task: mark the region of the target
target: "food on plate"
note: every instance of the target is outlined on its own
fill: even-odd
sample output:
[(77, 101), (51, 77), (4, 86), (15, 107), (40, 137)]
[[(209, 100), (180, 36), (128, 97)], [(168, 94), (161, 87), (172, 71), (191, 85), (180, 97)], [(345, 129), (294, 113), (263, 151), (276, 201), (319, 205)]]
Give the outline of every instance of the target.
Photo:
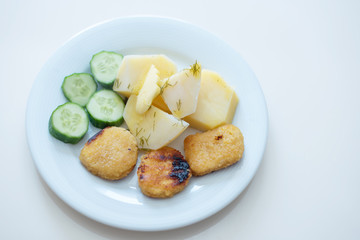
[(90, 62), (90, 65), (91, 71), (97, 81), (105, 88), (112, 89), (115, 80), (121, 63), (123, 58), (124, 57), (120, 54), (114, 52), (106, 51), (101, 51), (101, 52), (94, 54)]
[(231, 88), (218, 73), (208, 70), (202, 70), (201, 77), (201, 85), (195, 113), (192, 114), (184, 118), (185, 121), (189, 123), (191, 127), (195, 128), (202, 131), (210, 130), (222, 125), (232, 123), (233, 118), (239, 101), (234, 89)]
[(61, 87), (64, 95), (69, 101), (76, 103), (83, 107), (87, 104), (91, 96), (95, 93), (97, 89), (97, 85), (94, 79), (91, 74), (85, 73), (75, 73), (65, 77)]
[(49, 120), (48, 128), (51, 135), (62, 142), (75, 144), (79, 142), (83, 138), (86, 133), (88, 129), (89, 124), (89, 120), (87, 114), (83, 108), (79, 105), (71, 102), (66, 103), (59, 106), (53, 111)]
[(82, 150), (79, 157), (81, 162), (89, 172), (104, 179), (111, 180), (118, 180), (123, 178), (131, 172), (136, 164), (138, 155), (138, 150), (135, 138), (128, 130), (120, 127), (108, 127), (100, 131), (88, 140)]
[(198, 97), (200, 89), (201, 71), (201, 66), (197, 61), (188, 69), (184, 69), (183, 71), (176, 73), (163, 81), (161, 85), (161, 95), (164, 101), (171, 112), (174, 116), (178, 118), (182, 118), (195, 112), (197, 104)]
[(121, 97), (116, 93), (111, 90), (103, 89), (93, 94), (86, 106), (89, 116), (91, 122), (95, 127), (102, 128), (109, 126), (120, 126), (123, 121), (123, 113), (125, 105)]
[[(92, 75), (87, 73), (75, 73), (66, 77), (61, 87), (69, 102), (56, 108), (50, 117), (49, 128), (50, 134), (66, 143), (77, 143), (87, 132), (89, 123), (102, 130), (88, 140), (81, 151), (79, 159), (85, 168), (93, 174), (107, 180), (119, 180), (128, 175), (135, 167), (138, 156), (138, 149), (149, 150), (141, 159), (137, 172), (139, 187), (146, 196), (157, 198), (169, 198), (181, 191), (186, 187), (192, 175), (201, 176), (225, 168), (238, 162), (242, 157), (244, 149), (244, 139), (240, 129), (231, 124), (239, 101), (235, 92), (218, 73), (203, 69), (197, 61), (188, 68), (178, 72), (175, 63), (164, 55), (128, 55), (124, 57), (116, 52), (102, 51), (93, 56), (90, 63)], [(190, 126), (204, 132), (187, 136), (184, 141), (185, 160), (180, 151), (167, 146)], [(124, 119), (129, 130), (119, 127)], [(97, 82), (105, 88), (97, 91)], [(127, 98), (126, 105), (123, 101)]]
[(144, 83), (146, 76), (148, 73), (151, 66), (154, 65), (157, 70), (159, 71), (158, 75), (161, 80), (170, 76), (177, 72), (177, 68), (175, 64), (167, 57), (163, 55), (128, 55), (124, 57), (119, 69), (113, 88), (113, 90), (126, 97), (128, 97), (132, 94), (138, 94)]
[(138, 114), (136, 110), (137, 96), (135, 95), (131, 95), (126, 104), (123, 115), (126, 123), (130, 131), (135, 137), (137, 141), (139, 148), (146, 149), (158, 149), (165, 146), (173, 140), (183, 132), (189, 125), (189, 124), (182, 120), (178, 119), (172, 115), (165, 112), (153, 106), (152, 106), (143, 114)]
[[(184, 120), (190, 124), (190, 126), (201, 131), (210, 130), (222, 125), (232, 123), (233, 117), (234, 117), (239, 100), (235, 92), (224, 80), (219, 74), (213, 71), (203, 69), (201, 72), (201, 81), (200, 90), (198, 95), (196, 109), (194, 113), (184, 117)], [(168, 113), (172, 113), (162, 97), (158, 96), (153, 101), (153, 105)]]
[(160, 92), (160, 88), (158, 85), (159, 80), (160, 80), (159, 76), (159, 72), (154, 65), (151, 65), (151, 66), (148, 72), (144, 81), (144, 83), (140, 90), (138, 95), (136, 107), (136, 111), (140, 114), (142, 114), (147, 111), (150, 107), (154, 99), (154, 98), (158, 96)]
[(175, 149), (168, 147), (164, 147), (160, 149), (151, 151), (141, 157), (141, 162), (137, 170), (138, 182), (140, 188), (143, 194), (150, 197), (157, 198), (168, 198), (182, 191), (187, 185), (192, 175), (190, 170), (189, 165), (180, 152)]
[(153, 100), (152, 105), (170, 114), (171, 114), (171, 112), (166, 104), (163, 99), (161, 95), (158, 96)]
[(193, 176), (199, 176), (204, 175), (227, 167), (239, 161), (242, 157), (244, 149), (244, 138), (239, 128), (231, 124), (227, 124), (205, 132), (187, 136), (184, 141), (184, 146), (185, 156), (190, 166)]

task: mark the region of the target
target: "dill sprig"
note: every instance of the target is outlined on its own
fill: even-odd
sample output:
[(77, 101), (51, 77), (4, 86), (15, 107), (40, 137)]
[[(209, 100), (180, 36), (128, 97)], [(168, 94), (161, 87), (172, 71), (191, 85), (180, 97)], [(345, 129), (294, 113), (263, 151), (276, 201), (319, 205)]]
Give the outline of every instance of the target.
[(192, 74), (193, 76), (198, 77), (200, 76), (201, 70), (201, 65), (196, 61), (190, 68), (189, 70)]
[(176, 81), (174, 84), (170, 84), (169, 81), (171, 79), (168, 78), (165, 82), (160, 88), (160, 95), (163, 93), (166, 88), (170, 86), (171, 87), (175, 86), (177, 83)]
[(146, 137), (142, 136), (139, 138), (141, 148), (142, 147), (144, 147), (146, 143), (147, 146), (149, 146), (149, 142), (148, 142), (151, 135), (150, 133), (149, 136), (145, 138)]
[(137, 137), (139, 134), (143, 129), (143, 128), (138, 129), (140, 128), (136, 128), (135, 136)]
[(114, 86), (115, 89), (120, 87), (120, 86), (122, 82), (120, 81), (115, 81)]
[(180, 98), (176, 103), (177, 111), (180, 111), (182, 103)]

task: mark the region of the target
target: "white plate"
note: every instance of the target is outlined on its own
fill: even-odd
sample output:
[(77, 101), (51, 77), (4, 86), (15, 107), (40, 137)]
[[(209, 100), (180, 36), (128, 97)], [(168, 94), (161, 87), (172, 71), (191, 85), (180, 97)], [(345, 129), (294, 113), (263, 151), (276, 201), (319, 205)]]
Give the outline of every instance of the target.
[[(51, 189), (64, 201), (77, 211), (99, 222), (119, 228), (144, 231), (168, 230), (192, 224), (213, 215), (234, 200), (244, 189), (253, 177), (261, 161), (266, 144), (267, 132), (267, 112), (265, 100), (257, 79), (247, 64), (231, 47), (215, 36), (200, 28), (184, 22), (167, 18), (147, 17), (130, 17), (111, 20), (94, 26), (83, 31), (64, 44), (45, 64), (35, 80), (28, 103), (26, 117), (27, 136), (32, 155), (39, 172)], [(65, 76), (78, 72), (90, 72), (89, 62), (93, 54), (102, 50), (111, 50), (125, 54), (165, 54), (176, 62), (180, 69), (197, 61), (205, 68), (218, 72), (231, 85), (235, 88), (240, 100), (233, 123), (242, 130), (245, 140), (245, 151), (242, 160), (229, 168), (201, 177), (193, 177), (184, 191), (169, 199), (153, 199), (143, 196), (138, 187), (135, 170), (127, 178), (114, 182), (103, 180), (90, 174), (81, 164), (78, 158), (81, 149), (88, 138), (99, 130), (91, 126), (88, 133), (81, 142), (75, 145), (65, 144), (51, 137), (48, 132), (48, 121), (52, 111), (59, 105), (66, 101), (61, 91), (61, 84)], [(183, 151), (183, 138), (193, 131), (189, 129), (170, 145)]]

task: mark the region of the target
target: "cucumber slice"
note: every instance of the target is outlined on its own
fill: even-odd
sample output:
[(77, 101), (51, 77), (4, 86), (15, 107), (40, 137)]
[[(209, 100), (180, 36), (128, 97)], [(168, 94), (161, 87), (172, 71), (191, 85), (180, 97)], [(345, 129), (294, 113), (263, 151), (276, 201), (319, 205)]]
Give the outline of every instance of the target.
[(115, 80), (121, 63), (123, 58), (123, 55), (113, 52), (106, 51), (102, 51), (92, 56), (90, 63), (91, 71), (97, 81), (105, 88), (112, 89)]
[(64, 94), (65, 97), (70, 101), (78, 104), (84, 107), (88, 102), (91, 96), (95, 93), (97, 89), (97, 85), (94, 79), (91, 74), (85, 73), (75, 73), (66, 77), (65, 78), (62, 84), (62, 90)]
[(89, 114), (90, 122), (96, 127), (100, 128), (104, 128), (108, 126), (120, 126), (123, 121), (123, 113), (125, 105), (121, 97), (116, 93), (111, 90), (104, 89), (95, 93), (90, 99), (86, 107)]
[(68, 102), (59, 106), (53, 111), (49, 121), (49, 131), (52, 136), (63, 142), (68, 143), (76, 144), (83, 138), (86, 133), (88, 129), (89, 123), (89, 119), (86, 112), (82, 107), (77, 104), (70, 102)]

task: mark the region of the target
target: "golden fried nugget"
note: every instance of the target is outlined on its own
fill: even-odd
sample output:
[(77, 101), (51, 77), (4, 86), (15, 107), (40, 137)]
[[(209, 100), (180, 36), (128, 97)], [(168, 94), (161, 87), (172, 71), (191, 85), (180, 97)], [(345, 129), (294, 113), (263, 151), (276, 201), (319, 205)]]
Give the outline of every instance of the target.
[(240, 130), (235, 126), (231, 124), (227, 124), (212, 130), (187, 136), (184, 141), (184, 145), (185, 157), (189, 164), (192, 172), (194, 176), (199, 176), (207, 174), (220, 169), (225, 168), (237, 162), (241, 159), (244, 149), (244, 139)]
[(118, 127), (107, 127), (99, 132), (88, 140), (82, 150), (79, 157), (81, 162), (86, 168), (89, 171), (93, 174), (102, 178), (110, 180), (118, 180), (128, 175), (133, 169), (136, 164), (138, 155), (138, 150), (135, 137), (126, 129)]
[(157, 150), (153, 150), (142, 156), (140, 165), (137, 171), (139, 186), (143, 194), (150, 197), (157, 198), (169, 198), (183, 190), (187, 185), (192, 175), (190, 170), (189, 165), (180, 152), (175, 149), (168, 147), (164, 147)]

